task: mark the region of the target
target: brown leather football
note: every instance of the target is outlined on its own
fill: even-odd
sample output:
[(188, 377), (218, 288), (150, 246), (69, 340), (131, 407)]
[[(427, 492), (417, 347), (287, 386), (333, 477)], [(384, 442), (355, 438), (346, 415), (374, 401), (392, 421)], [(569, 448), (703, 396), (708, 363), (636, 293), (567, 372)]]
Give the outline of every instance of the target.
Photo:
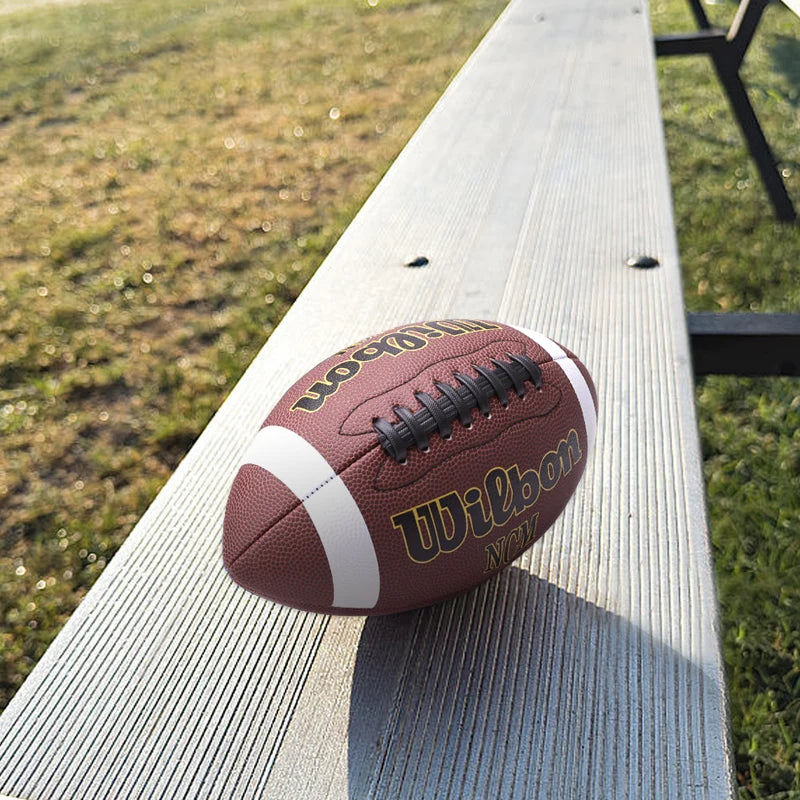
[(316, 612), (359, 615), (394, 613), (436, 603), (470, 589), (506, 567), (546, 531), (566, 506), (584, 470), (596, 428), (597, 393), (585, 367), (572, 352), (543, 335), (496, 322), (457, 319), (404, 325), (364, 340), (333, 355), (298, 381), (270, 413), (245, 455), (229, 494), (224, 522), (223, 559), (230, 576), (249, 591), (287, 605)]

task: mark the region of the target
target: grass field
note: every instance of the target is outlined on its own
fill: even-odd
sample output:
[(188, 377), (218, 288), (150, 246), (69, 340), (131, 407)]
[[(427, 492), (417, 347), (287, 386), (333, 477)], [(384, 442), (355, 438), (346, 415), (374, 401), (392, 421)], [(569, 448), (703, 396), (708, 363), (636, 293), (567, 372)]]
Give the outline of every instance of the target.
[[(408, 1), (214, 0), (90, 2), (4, 14), (0, 19), (0, 606), (0, 707), (6, 704), (256, 352), (504, 3), (475, 0)], [(724, 633), (741, 798), (800, 798), (800, 380), (749, 380), (715, 377), (700, 382), (697, 395)], [(777, 225), (709, 65), (695, 58), (659, 63), (663, 104), (688, 309), (800, 310), (800, 226)], [(770, 8), (746, 64), (745, 76), (768, 135), (779, 152), (790, 192), (800, 207), (800, 20), (778, 5)], [(652, 3), (654, 26), (660, 31), (688, 28), (692, 22), (680, 0)], [(735, 5), (711, 6), (720, 22), (731, 19)]]

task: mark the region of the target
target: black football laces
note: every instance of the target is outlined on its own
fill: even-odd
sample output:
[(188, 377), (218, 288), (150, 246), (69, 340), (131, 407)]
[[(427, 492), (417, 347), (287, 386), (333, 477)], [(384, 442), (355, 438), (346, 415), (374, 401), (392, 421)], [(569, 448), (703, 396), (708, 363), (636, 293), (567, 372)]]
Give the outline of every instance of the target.
[(437, 433), (445, 440), (451, 439), (453, 422), (457, 420), (466, 428), (472, 428), (472, 412), (477, 407), (485, 417), (491, 417), (490, 402), (495, 396), (504, 408), (509, 404), (508, 392), (512, 389), (520, 399), (526, 395), (526, 383), (531, 383), (539, 391), (542, 385), (542, 374), (538, 364), (527, 356), (507, 353), (508, 362), (492, 358), (493, 369), (473, 364), (477, 377), (458, 372), (453, 373), (457, 386), (438, 381), (433, 384), (441, 394), (435, 398), (426, 392), (415, 392), (414, 396), (420, 404), (420, 408), (414, 412), (404, 406), (395, 406), (393, 410), (399, 420), (393, 423), (382, 417), (373, 419), (373, 425), (383, 449), (400, 464), (406, 461), (408, 449), (414, 447), (426, 453), (429, 448), (429, 435)]

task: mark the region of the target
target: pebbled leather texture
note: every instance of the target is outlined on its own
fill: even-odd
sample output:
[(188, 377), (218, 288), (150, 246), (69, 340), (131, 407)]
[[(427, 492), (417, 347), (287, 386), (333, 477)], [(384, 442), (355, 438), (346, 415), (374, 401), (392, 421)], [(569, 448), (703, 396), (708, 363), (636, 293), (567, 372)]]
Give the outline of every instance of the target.
[[(374, 608), (331, 608), (332, 580), (316, 531), (298, 498), (260, 467), (245, 464), (236, 476), (227, 507), (224, 534), (225, 563), (233, 578), (252, 591), (286, 604), (313, 611), (364, 614), (397, 612), (436, 602), (469, 589), (496, 573), (536, 541), (558, 517), (576, 488), (586, 464), (588, 449), (581, 407), (569, 378), (548, 353), (521, 331), (498, 323), (450, 320), (402, 326), (364, 340), (329, 357), (288, 390), (263, 424), (289, 428), (314, 446), (348, 488), (368, 528), (380, 572), (380, 596)], [(394, 407), (420, 408), (415, 391), (439, 397), (436, 381), (452, 383), (455, 371), (477, 377), (473, 364), (492, 367), (491, 359), (506, 359), (511, 352), (528, 356), (541, 367), (541, 390), (529, 387), (522, 399), (511, 389), (506, 408), (496, 396), (490, 399), (490, 418), (473, 408), (470, 429), (455, 420), (449, 440), (431, 433), (428, 452), (410, 447), (406, 463), (399, 463), (382, 448), (371, 422), (378, 416), (397, 423)], [(565, 347), (587, 382), (596, 407), (596, 393), (584, 365)]]

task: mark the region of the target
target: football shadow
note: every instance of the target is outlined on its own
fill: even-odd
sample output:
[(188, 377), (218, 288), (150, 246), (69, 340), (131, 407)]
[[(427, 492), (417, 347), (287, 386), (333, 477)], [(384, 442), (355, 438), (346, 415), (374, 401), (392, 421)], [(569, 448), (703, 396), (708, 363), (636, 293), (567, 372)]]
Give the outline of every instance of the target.
[[(691, 748), (708, 736), (691, 732), (701, 726), (714, 725), (699, 711), (704, 691), (713, 693), (717, 676), (706, 676), (701, 668), (632, 623), (513, 565), (492, 581), (455, 600), (416, 612), (367, 619), (359, 642), (350, 699), (348, 755), (349, 797), (566, 797), (613, 796), (631, 776), (651, 783), (656, 797), (664, 780), (674, 780), (673, 770), (682, 769), (681, 779), (703, 785), (715, 768)], [(662, 698), (680, 696), (680, 701), (665, 703)]]

